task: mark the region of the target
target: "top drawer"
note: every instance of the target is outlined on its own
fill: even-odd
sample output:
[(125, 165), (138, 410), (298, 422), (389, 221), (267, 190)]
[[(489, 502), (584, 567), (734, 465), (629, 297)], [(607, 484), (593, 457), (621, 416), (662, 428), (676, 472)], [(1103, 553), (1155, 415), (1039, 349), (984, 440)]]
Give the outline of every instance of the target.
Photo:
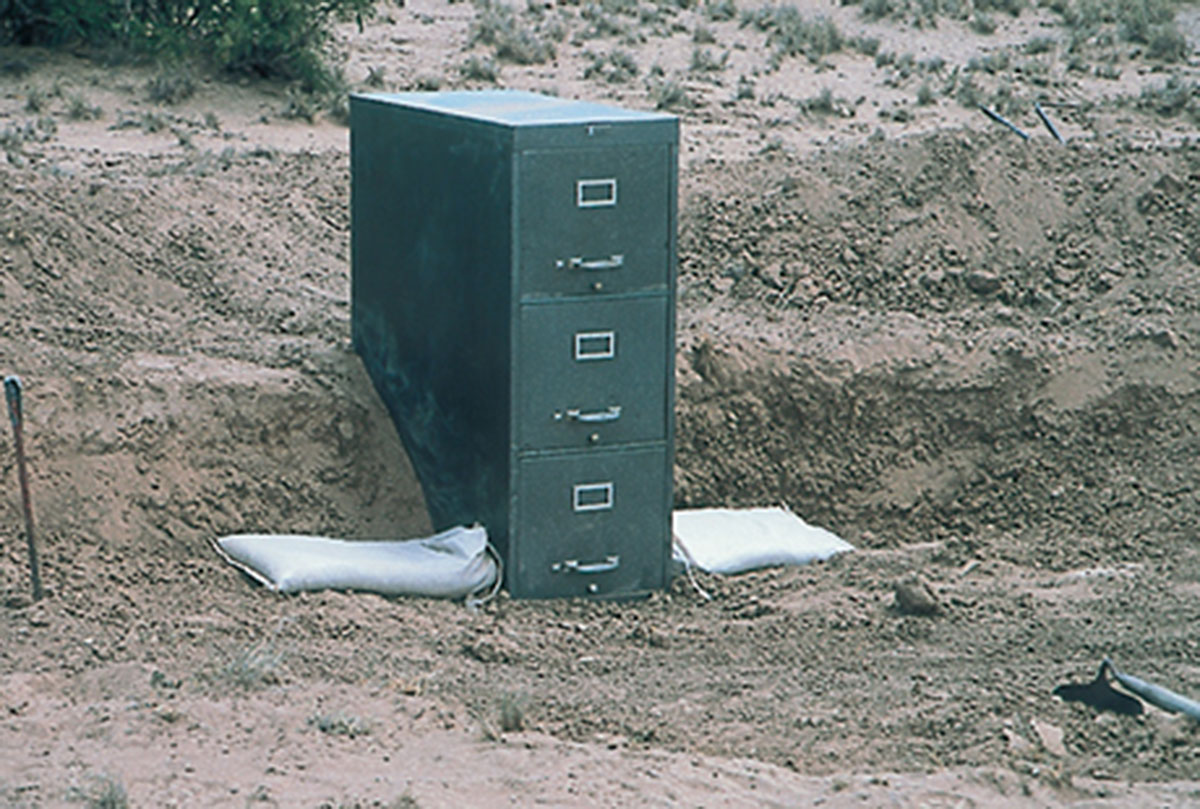
[(520, 153), (517, 176), (518, 192), (519, 295), (523, 298), (666, 289), (669, 275), (671, 154), (667, 145), (659, 145), (599, 149), (527, 151)]

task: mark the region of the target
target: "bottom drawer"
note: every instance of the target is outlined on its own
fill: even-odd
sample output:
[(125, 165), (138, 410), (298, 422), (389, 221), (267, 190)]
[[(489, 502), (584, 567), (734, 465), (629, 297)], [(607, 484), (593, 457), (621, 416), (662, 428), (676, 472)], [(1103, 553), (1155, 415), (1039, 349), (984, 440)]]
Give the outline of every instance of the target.
[(664, 587), (669, 546), (670, 475), (665, 447), (657, 447), (522, 459), (518, 464), (517, 498), (509, 551), (507, 578), (509, 592), (515, 597), (621, 596), (632, 595)]

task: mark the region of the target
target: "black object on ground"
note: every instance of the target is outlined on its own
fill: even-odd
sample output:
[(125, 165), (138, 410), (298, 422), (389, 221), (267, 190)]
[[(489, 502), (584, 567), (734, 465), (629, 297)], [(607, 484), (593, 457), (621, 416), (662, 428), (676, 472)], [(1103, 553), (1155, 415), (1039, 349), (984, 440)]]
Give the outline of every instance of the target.
[(1109, 682), (1107, 674), (1111, 666), (1106, 658), (1102, 663), (1095, 679), (1088, 684), (1064, 684), (1055, 688), (1053, 693), (1066, 701), (1082, 702), (1098, 710), (1133, 716), (1142, 714), (1145, 708), (1138, 699), (1114, 690)]
[(41, 600), (43, 593), (40, 577), (39, 565), (34, 536), (34, 523), (23, 437), (23, 420), (20, 378), (14, 375), (4, 377), (5, 398), (14, 433), (19, 478), (26, 529), (26, 533), (32, 588), (33, 601)]

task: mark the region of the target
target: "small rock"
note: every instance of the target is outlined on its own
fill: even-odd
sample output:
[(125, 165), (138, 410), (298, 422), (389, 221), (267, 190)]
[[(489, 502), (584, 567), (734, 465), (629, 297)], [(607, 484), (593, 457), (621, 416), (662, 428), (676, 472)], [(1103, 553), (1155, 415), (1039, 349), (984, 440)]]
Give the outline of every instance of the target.
[(1036, 733), (1042, 745), (1049, 753), (1061, 757), (1065, 757), (1069, 754), (1063, 742), (1063, 731), (1057, 726), (1034, 718), (1030, 724)]
[(971, 291), (981, 295), (993, 294), (999, 290), (1000, 286), (1000, 280), (998, 276), (990, 271), (982, 270), (977, 270), (969, 273), (965, 276), (965, 280), (966, 284)]
[(943, 608), (936, 595), (928, 584), (918, 576), (915, 575), (895, 582), (893, 586), (896, 606), (903, 613), (911, 615), (922, 615), (929, 616), (943, 613)]

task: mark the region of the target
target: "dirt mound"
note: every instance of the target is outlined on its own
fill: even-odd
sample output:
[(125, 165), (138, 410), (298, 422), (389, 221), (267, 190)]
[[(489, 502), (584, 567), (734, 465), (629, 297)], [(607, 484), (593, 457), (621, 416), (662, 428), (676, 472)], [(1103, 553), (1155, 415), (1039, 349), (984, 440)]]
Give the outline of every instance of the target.
[(1131, 151), (1117, 145), (1069, 147), (950, 133), (890, 148), (843, 150), (800, 164), (779, 158), (730, 178), (692, 177), (683, 223), (682, 332), (679, 451), (682, 500), (688, 503), (746, 504), (780, 500), (850, 536), (868, 529), (870, 544), (972, 535), (992, 526), (1018, 540), (1000, 552), (1059, 566), (1110, 556), (1159, 556), (1184, 540), (1197, 517), (1191, 461), (1197, 450), (1196, 330), (1200, 284), (1197, 280), (1200, 150)]

